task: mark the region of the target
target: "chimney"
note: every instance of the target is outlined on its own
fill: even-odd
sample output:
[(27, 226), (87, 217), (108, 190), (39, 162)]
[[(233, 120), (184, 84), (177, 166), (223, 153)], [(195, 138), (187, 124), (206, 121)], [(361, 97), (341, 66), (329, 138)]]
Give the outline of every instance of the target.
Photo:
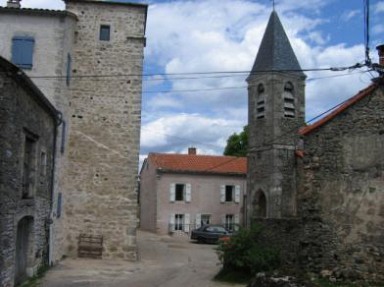
[(379, 64), (382, 66), (384, 66), (384, 44), (382, 44), (376, 47), (377, 51), (378, 49), (379, 60)]
[(21, 8), (21, 3), (20, 5), (21, 0), (8, 0), (7, 4), (7, 8)]
[(188, 155), (196, 155), (197, 153), (197, 149), (194, 147), (189, 147), (188, 150)]

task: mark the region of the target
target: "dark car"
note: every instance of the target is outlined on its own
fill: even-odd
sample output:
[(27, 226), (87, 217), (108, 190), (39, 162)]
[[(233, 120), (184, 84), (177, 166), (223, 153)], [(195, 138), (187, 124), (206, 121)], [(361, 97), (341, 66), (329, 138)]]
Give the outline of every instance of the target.
[(231, 235), (231, 232), (227, 230), (227, 229), (220, 225), (204, 225), (199, 228), (192, 231), (191, 235), (191, 239), (193, 240), (197, 240), (198, 242), (211, 243), (217, 243), (220, 238), (227, 237)]

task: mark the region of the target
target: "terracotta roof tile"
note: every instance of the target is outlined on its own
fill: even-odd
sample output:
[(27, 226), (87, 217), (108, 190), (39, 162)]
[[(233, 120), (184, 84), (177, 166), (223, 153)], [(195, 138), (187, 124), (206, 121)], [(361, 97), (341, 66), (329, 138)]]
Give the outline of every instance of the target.
[(174, 154), (169, 154), (149, 153), (148, 160), (153, 164), (155, 164), (156, 168), (160, 168), (164, 171), (183, 172), (199, 173), (240, 174), (246, 175), (247, 171), (247, 159), (244, 157), (220, 156), (202, 155)]
[(316, 129), (322, 126), (340, 114), (348, 108), (365, 97), (371, 94), (378, 86), (377, 84), (371, 84), (371, 85), (364, 89), (359, 92), (359, 93), (352, 97), (332, 112), (323, 118), (311, 125), (310, 125), (303, 127), (299, 130), (299, 134), (302, 135), (306, 135), (312, 132)]

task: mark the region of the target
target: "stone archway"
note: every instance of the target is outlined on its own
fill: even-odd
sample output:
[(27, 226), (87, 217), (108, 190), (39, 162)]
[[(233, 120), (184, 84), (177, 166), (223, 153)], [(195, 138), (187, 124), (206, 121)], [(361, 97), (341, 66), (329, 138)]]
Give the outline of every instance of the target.
[(25, 216), (18, 222), (17, 227), (15, 261), (15, 285), (17, 285), (24, 281), (28, 278), (27, 269), (31, 265), (33, 258), (33, 248), (34, 230), (33, 225), (34, 227), (34, 221), (33, 217), (29, 216)]
[(264, 192), (261, 189), (257, 191), (255, 195), (254, 205), (255, 211), (255, 216), (259, 218), (266, 218), (267, 216), (267, 202), (266, 197)]

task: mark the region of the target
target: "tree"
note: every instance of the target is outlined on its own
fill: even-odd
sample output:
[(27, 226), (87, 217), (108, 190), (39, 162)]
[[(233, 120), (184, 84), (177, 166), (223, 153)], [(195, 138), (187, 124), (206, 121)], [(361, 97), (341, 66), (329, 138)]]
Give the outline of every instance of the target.
[(248, 127), (247, 125), (243, 127), (243, 131), (238, 134), (236, 133), (232, 134), (227, 140), (227, 144), (224, 151), (224, 155), (229, 156), (245, 156), (247, 155), (248, 145)]

